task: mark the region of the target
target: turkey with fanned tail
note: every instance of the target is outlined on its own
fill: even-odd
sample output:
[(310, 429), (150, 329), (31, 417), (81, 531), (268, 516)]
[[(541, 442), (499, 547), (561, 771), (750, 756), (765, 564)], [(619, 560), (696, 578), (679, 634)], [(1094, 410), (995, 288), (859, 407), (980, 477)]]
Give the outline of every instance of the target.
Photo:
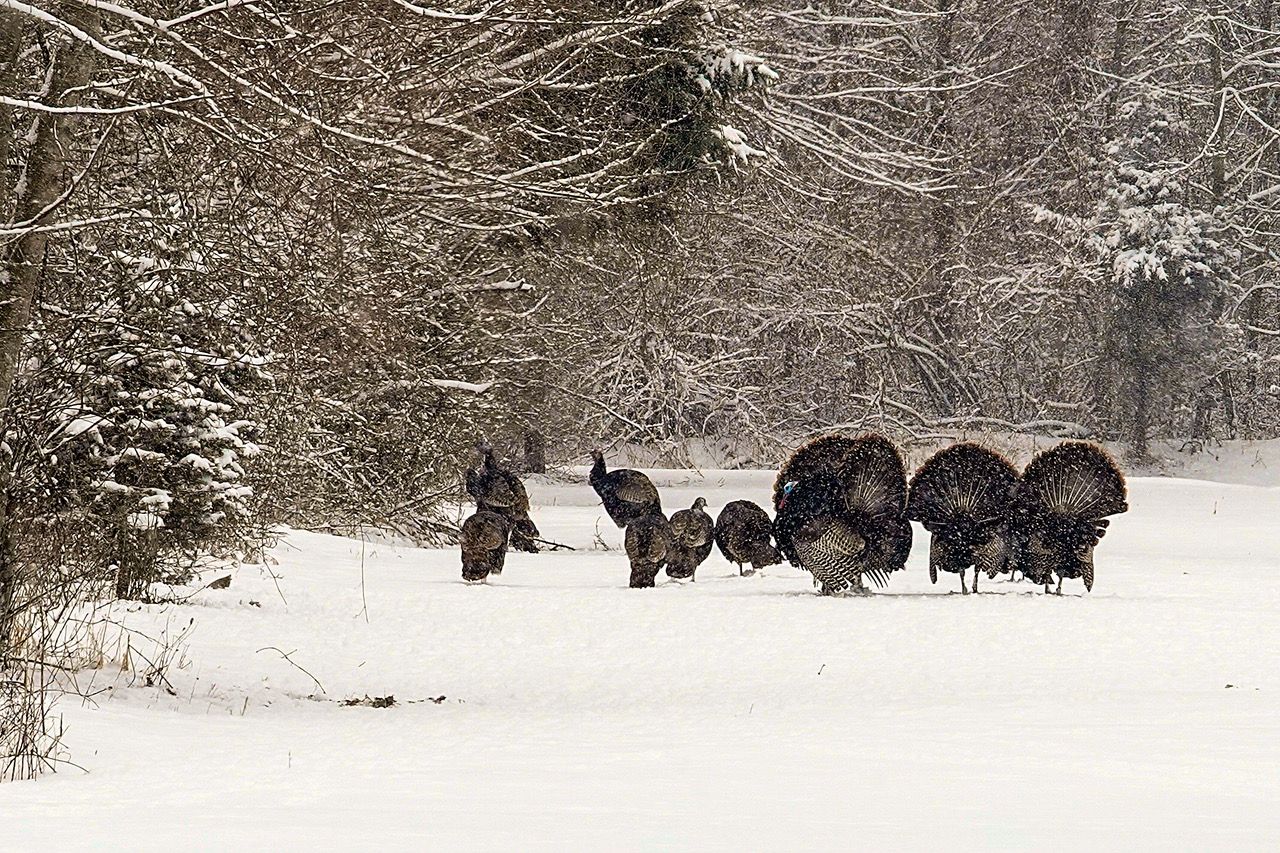
[(1057, 592), (1061, 594), (1062, 580), (1080, 578), (1091, 592), (1094, 580), (1093, 551), (1109, 525), (1108, 517), (1128, 510), (1126, 487), (1123, 475), (1109, 455), (1097, 445), (1079, 441), (1063, 443), (1034, 457), (1023, 473), (1015, 489), (1010, 529), (1012, 538), (1011, 567), (1019, 569), (1028, 580), (1045, 585), (1047, 592), (1054, 576), (1058, 577)]
[(623, 528), (636, 519), (662, 513), (661, 501), (657, 489), (644, 473), (629, 469), (607, 471), (602, 451), (597, 449), (590, 452), (594, 462), (589, 475), (589, 483), (601, 499), (606, 511), (617, 527)]
[(1007, 570), (1009, 546), (1007, 524), (1018, 474), (1013, 465), (1000, 454), (971, 443), (959, 443), (944, 449), (933, 455), (911, 479), (907, 517), (922, 524), (931, 534), (929, 569), (931, 581), (936, 584), (939, 571), (960, 574), (961, 592), (966, 593), (965, 571), (974, 566), (973, 592), (978, 592), (978, 575), (984, 570), (990, 577)]
[(716, 520), (714, 534), (715, 542), (725, 559), (738, 565), (740, 575), (745, 574), (743, 564), (751, 564), (751, 572), (780, 563), (782, 558), (778, 550), (773, 544), (773, 523), (766, 511), (751, 501), (737, 500), (724, 505)]
[(697, 567), (707, 558), (713, 546), (714, 522), (705, 511), (706, 499), (698, 496), (690, 509), (677, 511), (670, 517), (671, 545), (668, 554), (666, 572), (670, 578), (694, 580)]
[(527, 492), (520, 478), (496, 461), (493, 449), (487, 442), (481, 442), (476, 447), (481, 456), (481, 465), (468, 471), (466, 477), (466, 490), (476, 502), (478, 510), (498, 514), (506, 520), (509, 530), (510, 545), (518, 550), (533, 553), (539, 550), (534, 540), (541, 534), (529, 515), (530, 506)]
[(885, 586), (891, 573), (903, 568), (910, 551), (912, 536), (910, 524), (906, 517), (907, 481), (902, 458), (892, 443), (880, 435), (868, 434), (855, 439), (834, 435), (818, 438), (798, 450), (781, 469), (774, 486), (775, 534), (779, 548), (791, 563), (809, 571), (824, 595), (866, 592), (864, 577), (879, 586)]

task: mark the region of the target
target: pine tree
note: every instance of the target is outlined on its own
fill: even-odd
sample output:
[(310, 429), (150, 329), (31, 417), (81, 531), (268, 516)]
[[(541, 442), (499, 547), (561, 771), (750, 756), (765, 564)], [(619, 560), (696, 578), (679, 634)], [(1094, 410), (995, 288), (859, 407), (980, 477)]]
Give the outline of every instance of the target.
[(205, 245), (181, 223), (181, 210), (172, 210), (173, 224), (155, 224), (142, 252), (132, 254), (131, 240), (97, 246), (98, 276), (109, 292), (80, 340), (70, 343), (79, 356), (70, 373), (90, 377), (77, 391), (77, 402), (63, 410), (81, 426), (70, 431), (93, 444), (77, 473), (85, 512), (101, 530), (116, 570), (116, 592), (122, 597), (140, 596), (154, 580), (180, 578), (192, 559), (206, 554), (227, 555), (242, 553), (254, 535), (253, 491), (244, 468), (260, 453), (252, 411), (255, 394), (270, 386), (266, 357), (255, 348), (252, 323), (240, 314), (232, 287), (211, 281)]

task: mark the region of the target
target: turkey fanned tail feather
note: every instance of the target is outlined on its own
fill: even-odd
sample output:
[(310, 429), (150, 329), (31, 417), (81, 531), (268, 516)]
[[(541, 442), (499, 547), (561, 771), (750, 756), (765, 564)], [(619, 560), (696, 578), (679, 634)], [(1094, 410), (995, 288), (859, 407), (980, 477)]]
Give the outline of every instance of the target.
[(1008, 566), (1008, 522), (1017, 473), (1012, 464), (995, 452), (971, 443), (959, 443), (935, 453), (916, 473), (911, 480), (907, 517), (920, 523), (931, 533), (930, 580), (936, 584), (939, 571), (961, 573), (970, 566), (993, 577)]
[(1014, 560), (1027, 578), (1047, 585), (1055, 574), (1060, 578), (1083, 578), (1087, 590), (1091, 590), (1095, 576), (1093, 552), (1110, 523), (1104, 517), (1128, 511), (1127, 494), (1123, 475), (1107, 453), (1095, 445), (1084, 442), (1066, 442), (1035, 456), (1024, 472), (1016, 490), (1013, 510), (1015, 546)]
[(864, 578), (881, 587), (887, 584), (889, 574), (904, 567), (910, 549), (911, 529), (906, 517), (907, 487), (905, 469), (897, 449), (883, 436), (865, 435), (855, 439), (835, 435), (821, 437), (800, 448), (782, 468), (775, 484), (775, 534), (779, 548), (790, 561), (811, 572), (827, 595), (862, 588)]

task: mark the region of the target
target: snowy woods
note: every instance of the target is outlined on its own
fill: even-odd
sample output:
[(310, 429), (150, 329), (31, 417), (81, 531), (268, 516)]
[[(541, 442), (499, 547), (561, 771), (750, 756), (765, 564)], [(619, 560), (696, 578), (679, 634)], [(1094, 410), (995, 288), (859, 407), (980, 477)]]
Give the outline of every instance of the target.
[(696, 180), (669, 194), (660, 218), (621, 233), (594, 229), (589, 243), (564, 235), (549, 258), (526, 254), (520, 275), (548, 299), (537, 314), (555, 333), (551, 343), (530, 342), (530, 371), (518, 376), (496, 366), (472, 375), (532, 389), (553, 446), (569, 451), (584, 433), (679, 449), (689, 438), (752, 439), (767, 457), (796, 438), (830, 424), (870, 425), (909, 438), (970, 426), (1120, 439), (1141, 459), (1152, 436), (1201, 440), (1275, 435), (1276, 236), (1280, 131), (1277, 23), (1273, 3), (1166, 4), (1004, 4), (746, 6), (739, 44), (765, 60), (778, 77), (760, 100), (736, 98), (737, 125), (764, 155), (717, 171), (713, 189)]
[(0, 288), (0, 452), (0, 654), (7, 664), (76, 626), (59, 607), (92, 587), (131, 597), (202, 562), (254, 554), (276, 523), (342, 532), (368, 523), (425, 541), (451, 531), (437, 508), (460, 493), (464, 458), (480, 435), (539, 469), (603, 443), (647, 445), (680, 462), (694, 439), (774, 462), (799, 439), (831, 425), (871, 426), (907, 440), (972, 426), (1125, 441), (1138, 459), (1153, 440), (1280, 436), (1280, 2), (818, 2), (408, 2), (0, 2)]

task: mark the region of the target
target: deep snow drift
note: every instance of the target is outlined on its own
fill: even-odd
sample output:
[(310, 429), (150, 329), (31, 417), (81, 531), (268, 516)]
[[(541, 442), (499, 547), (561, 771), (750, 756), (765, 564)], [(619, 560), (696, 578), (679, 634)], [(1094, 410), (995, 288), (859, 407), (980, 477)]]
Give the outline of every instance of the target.
[[(167, 675), (173, 691), (135, 686), (155, 650), (137, 639), (130, 673), (119, 672), (124, 649), (107, 637), (104, 668), (80, 676), (97, 701), (62, 700), (72, 759), (86, 768), (0, 788), (6, 848), (128, 847), (132, 849), (345, 847), (790, 849), (795, 846), (875, 849), (990, 846), (1269, 849), (1280, 837), (1280, 490), (1188, 480), (1133, 479), (1130, 514), (1117, 517), (1098, 551), (1098, 580), (1091, 596), (1075, 580), (1061, 599), (1020, 583), (985, 583), (987, 594), (961, 597), (954, 575), (927, 581), (927, 534), (918, 528), (910, 569), (872, 598), (818, 598), (805, 574), (784, 566), (744, 579), (714, 551), (695, 583), (629, 591), (623, 553), (593, 549), (597, 534), (613, 550), (622, 540), (586, 486), (532, 486), (536, 519), (545, 536), (580, 547), (575, 553), (511, 554), (504, 575), (481, 587), (462, 585), (457, 552), (397, 548), (297, 533), (276, 550), (278, 585), (258, 566), (240, 569), (230, 589), (204, 591), (183, 605), (121, 607), (116, 618), (177, 650)], [(767, 502), (770, 473), (662, 472), (657, 479), (668, 513), (705, 494), (712, 512), (735, 497)], [(339, 699), (395, 695), (394, 708), (343, 707)]]

